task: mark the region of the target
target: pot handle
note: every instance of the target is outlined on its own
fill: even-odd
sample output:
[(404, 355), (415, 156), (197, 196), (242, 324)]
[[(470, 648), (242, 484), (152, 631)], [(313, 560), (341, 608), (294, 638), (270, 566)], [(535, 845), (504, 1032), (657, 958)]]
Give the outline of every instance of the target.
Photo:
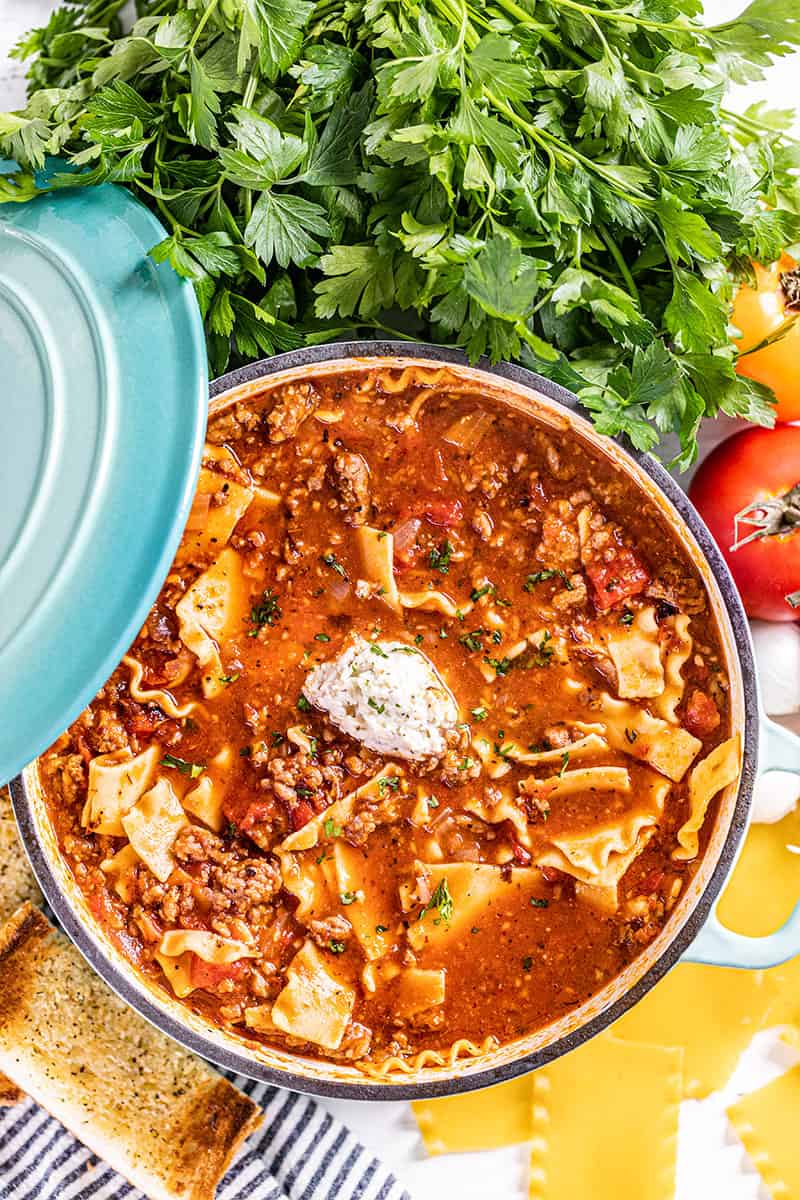
[[(730, 930), (721, 923), (716, 912), (717, 898), (706, 921), (696, 938), (682, 957), (682, 961), (732, 967), (755, 969), (771, 967), (782, 963), (800, 953), (800, 900), (796, 905), (786, 923), (772, 934), (756, 937), (743, 935)], [(769, 719), (762, 713), (760, 720), (760, 749), (759, 776), (777, 770), (790, 772), (800, 776), (800, 737)]]

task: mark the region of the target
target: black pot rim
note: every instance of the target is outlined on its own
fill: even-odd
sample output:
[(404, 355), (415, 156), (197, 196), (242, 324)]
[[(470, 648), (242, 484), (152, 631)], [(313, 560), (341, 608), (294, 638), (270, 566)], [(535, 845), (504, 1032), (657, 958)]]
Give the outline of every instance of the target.
[[(45, 897), (66, 933), (105, 982), (141, 1015), (182, 1045), (223, 1069), (279, 1087), (318, 1096), (341, 1099), (398, 1101), (454, 1095), (504, 1082), (534, 1070), (584, 1043), (619, 1019), (673, 967), (701, 929), (722, 888), (747, 827), (756, 771), (758, 743), (758, 696), (750, 630), (737, 590), (724, 560), (708, 529), (681, 488), (655, 459), (634, 449), (619, 437), (615, 441), (669, 500), (693, 535), (714, 576), (728, 616), (739, 655), (744, 701), (743, 760), (739, 789), (728, 831), (716, 865), (691, 913), (658, 958), (639, 980), (613, 1003), (584, 1024), (546, 1046), (506, 1063), (469, 1072), (467, 1067), (454, 1076), (414, 1083), (351, 1082), (310, 1078), (298, 1072), (267, 1066), (242, 1052), (220, 1046), (158, 1007), (134, 980), (111, 961), (88, 927), (77, 915), (55, 877), (42, 846), (23, 774), (17, 776), (9, 785), (22, 840)], [(395, 341), (330, 342), (295, 350), (245, 365), (210, 382), (210, 400), (250, 382), (296, 367), (313, 366), (336, 359), (403, 357), (474, 367), (511, 383), (533, 389), (571, 412), (587, 416), (575, 394), (523, 367), (505, 362), (492, 365), (485, 359), (471, 364), (463, 351), (427, 343)]]

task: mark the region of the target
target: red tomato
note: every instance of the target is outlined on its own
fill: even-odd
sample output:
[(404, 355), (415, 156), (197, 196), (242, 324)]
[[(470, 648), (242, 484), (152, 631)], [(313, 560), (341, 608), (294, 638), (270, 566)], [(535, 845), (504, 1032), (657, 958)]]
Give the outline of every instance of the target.
[(213, 990), (224, 980), (236, 980), (240, 978), (247, 966), (248, 959), (241, 959), (225, 964), (207, 963), (197, 955), (193, 953), (190, 968), (191, 981), (194, 987)]
[[(752, 428), (734, 435), (720, 444), (699, 467), (688, 493), (714, 536), (730, 568), (749, 616), (776, 621), (796, 620), (799, 614), (785, 599), (800, 588), (800, 426), (784, 426), (771, 430)], [(794, 500), (790, 494), (797, 489)]]
[[(732, 312), (732, 322), (743, 334), (736, 344), (743, 350), (758, 344), (770, 334), (775, 332), (794, 311), (787, 306), (787, 283), (791, 282), (793, 298), (800, 282), (796, 273), (798, 265), (789, 255), (784, 254), (779, 261), (767, 268), (754, 264), (756, 287), (742, 286), (737, 293)], [(776, 413), (779, 422), (800, 420), (800, 314), (794, 325), (786, 335), (767, 347), (738, 359), (736, 368), (738, 373), (766, 385), (774, 391), (778, 402)]]

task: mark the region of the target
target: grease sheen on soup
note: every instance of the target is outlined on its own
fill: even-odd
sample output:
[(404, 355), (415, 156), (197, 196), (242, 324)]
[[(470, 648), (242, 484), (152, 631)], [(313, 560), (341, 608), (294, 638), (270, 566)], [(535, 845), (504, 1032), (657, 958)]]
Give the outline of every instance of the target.
[(136, 642), (107, 685), (41, 761), (46, 795), (59, 846), (94, 915), (141, 973), (207, 1019), (256, 1041), (377, 1071), (444, 1062), (516, 1039), (565, 1014), (603, 987), (652, 941), (685, 890), (701, 855), (716, 793), (737, 768), (720, 640), (699, 575), (652, 501), (609, 461), (576, 436), (509, 407), (476, 380), (444, 368), (367, 366), (275, 383), (212, 416), (197, 497), (173, 568)]

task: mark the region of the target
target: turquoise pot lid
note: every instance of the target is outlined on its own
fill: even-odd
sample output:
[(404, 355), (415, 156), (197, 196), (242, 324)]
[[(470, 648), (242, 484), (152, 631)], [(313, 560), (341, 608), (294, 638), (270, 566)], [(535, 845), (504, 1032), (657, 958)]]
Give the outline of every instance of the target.
[(192, 287), (167, 265), (154, 265), (147, 251), (166, 235), (158, 220), (127, 191), (113, 185), (55, 191), (28, 203), (0, 205), (0, 696), (0, 783), (8, 780), (59, 736), (109, 677), (141, 627), (167, 573), (190, 509), (201, 458), (207, 410), (207, 365), (202, 320)]

